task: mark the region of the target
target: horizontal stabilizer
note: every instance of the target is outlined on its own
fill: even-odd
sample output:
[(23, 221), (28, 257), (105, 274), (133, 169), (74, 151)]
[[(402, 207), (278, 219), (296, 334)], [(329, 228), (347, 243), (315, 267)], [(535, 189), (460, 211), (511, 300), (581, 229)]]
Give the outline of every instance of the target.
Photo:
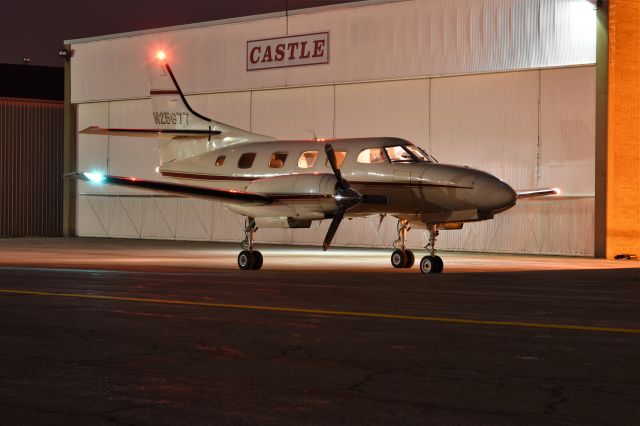
[(173, 140), (206, 140), (221, 133), (221, 131), (216, 129), (205, 129), (201, 130), (189, 129), (135, 129), (113, 128), (102, 128), (95, 126), (91, 126), (79, 132), (81, 134), (101, 135), (112, 136), (138, 137), (147, 138)]
[(523, 190), (517, 192), (517, 198), (519, 199), (537, 197), (553, 195), (559, 195), (561, 191), (556, 188), (544, 188), (546, 189)]

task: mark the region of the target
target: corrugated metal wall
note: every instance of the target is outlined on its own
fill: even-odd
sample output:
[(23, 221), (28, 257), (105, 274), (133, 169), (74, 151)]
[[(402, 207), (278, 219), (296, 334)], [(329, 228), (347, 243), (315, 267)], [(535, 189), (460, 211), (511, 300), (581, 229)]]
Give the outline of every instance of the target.
[[(595, 63), (595, 14), (593, 3), (587, 0), (410, 0), (394, 3), (342, 8), (337, 6), (322, 12), (300, 12), (291, 16), (208, 26), (73, 44), (73, 80), (71, 95), (73, 103), (148, 97), (146, 66), (158, 48), (166, 48), (174, 73), (184, 81), (183, 88), (187, 93), (202, 93), (379, 80), (390, 80), (411, 77), (435, 76), (586, 64)], [(330, 32), (330, 64), (246, 72), (246, 42), (250, 40), (322, 31)]]
[(6, 99), (0, 99), (0, 237), (39, 236), (62, 236), (62, 185), (63, 163), (63, 122), (64, 106), (62, 102), (58, 102)]

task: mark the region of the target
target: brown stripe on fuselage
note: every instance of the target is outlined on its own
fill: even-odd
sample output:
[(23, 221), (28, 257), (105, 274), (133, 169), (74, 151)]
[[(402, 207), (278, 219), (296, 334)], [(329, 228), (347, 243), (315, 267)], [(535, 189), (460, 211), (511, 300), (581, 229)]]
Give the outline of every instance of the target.
[(185, 179), (204, 180), (227, 181), (251, 181), (259, 179), (255, 177), (231, 176), (217, 175), (211, 175), (190, 173), (176, 172), (165, 171), (161, 174), (166, 177), (171, 177)]
[[(352, 185), (363, 186), (390, 186), (408, 188), (430, 187), (439, 188), (466, 189), (473, 189), (473, 187), (456, 185), (421, 182), (415, 182), (411, 183), (395, 181), (391, 182), (367, 181), (356, 181), (348, 180)], [(166, 171), (161, 174), (166, 177), (199, 180), (226, 181), (252, 181), (267, 178), (265, 177), (231, 176), (219, 175), (213, 175)], [(287, 174), (275, 176), (268, 176), (270, 177), (288, 176)]]
[(180, 93), (176, 90), (150, 90), (150, 95), (173, 95), (178, 94)]

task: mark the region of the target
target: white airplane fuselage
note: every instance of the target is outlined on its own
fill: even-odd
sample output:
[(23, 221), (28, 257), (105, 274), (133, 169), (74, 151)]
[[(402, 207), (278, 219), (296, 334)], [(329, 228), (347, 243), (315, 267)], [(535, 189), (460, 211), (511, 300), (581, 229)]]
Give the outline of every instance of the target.
[[(516, 203), (516, 193), (510, 186), (491, 174), (467, 167), (441, 164), (431, 160), (421, 161), (415, 157), (405, 161), (391, 162), (388, 157), (373, 163), (358, 161), (361, 153), (368, 149), (414, 145), (403, 139), (386, 137), (326, 140), (270, 141), (237, 144), (208, 151), (192, 157), (169, 162), (158, 169), (162, 175), (180, 182), (193, 185), (269, 194), (287, 194), (324, 193), (331, 197), (335, 192), (335, 179), (324, 149), (325, 143), (330, 143), (336, 151), (345, 153), (340, 169), (353, 188), (363, 196), (363, 201), (348, 211), (346, 216), (366, 216), (376, 214), (388, 214), (410, 220), (419, 227), (427, 225), (453, 223), (491, 219), (495, 213), (508, 209)], [(328, 197), (323, 206), (309, 207), (303, 199), (298, 203), (289, 201), (286, 205), (248, 206), (227, 205), (231, 210), (252, 217), (287, 217), (302, 220), (315, 220), (327, 218), (336, 210), (336, 205)], [(239, 164), (240, 157), (255, 154), (250, 166), (243, 169)], [(306, 153), (316, 153), (315, 163), (310, 167), (301, 157)], [(283, 163), (271, 161), (273, 155), (284, 157)]]

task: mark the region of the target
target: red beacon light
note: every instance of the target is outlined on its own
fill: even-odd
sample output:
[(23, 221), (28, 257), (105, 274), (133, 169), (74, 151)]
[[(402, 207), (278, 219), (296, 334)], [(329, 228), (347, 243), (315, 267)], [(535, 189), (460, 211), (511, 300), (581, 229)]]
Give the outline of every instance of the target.
[(162, 50), (161, 50), (156, 53), (156, 59), (160, 60), (161, 61), (165, 61), (166, 59), (166, 53)]

